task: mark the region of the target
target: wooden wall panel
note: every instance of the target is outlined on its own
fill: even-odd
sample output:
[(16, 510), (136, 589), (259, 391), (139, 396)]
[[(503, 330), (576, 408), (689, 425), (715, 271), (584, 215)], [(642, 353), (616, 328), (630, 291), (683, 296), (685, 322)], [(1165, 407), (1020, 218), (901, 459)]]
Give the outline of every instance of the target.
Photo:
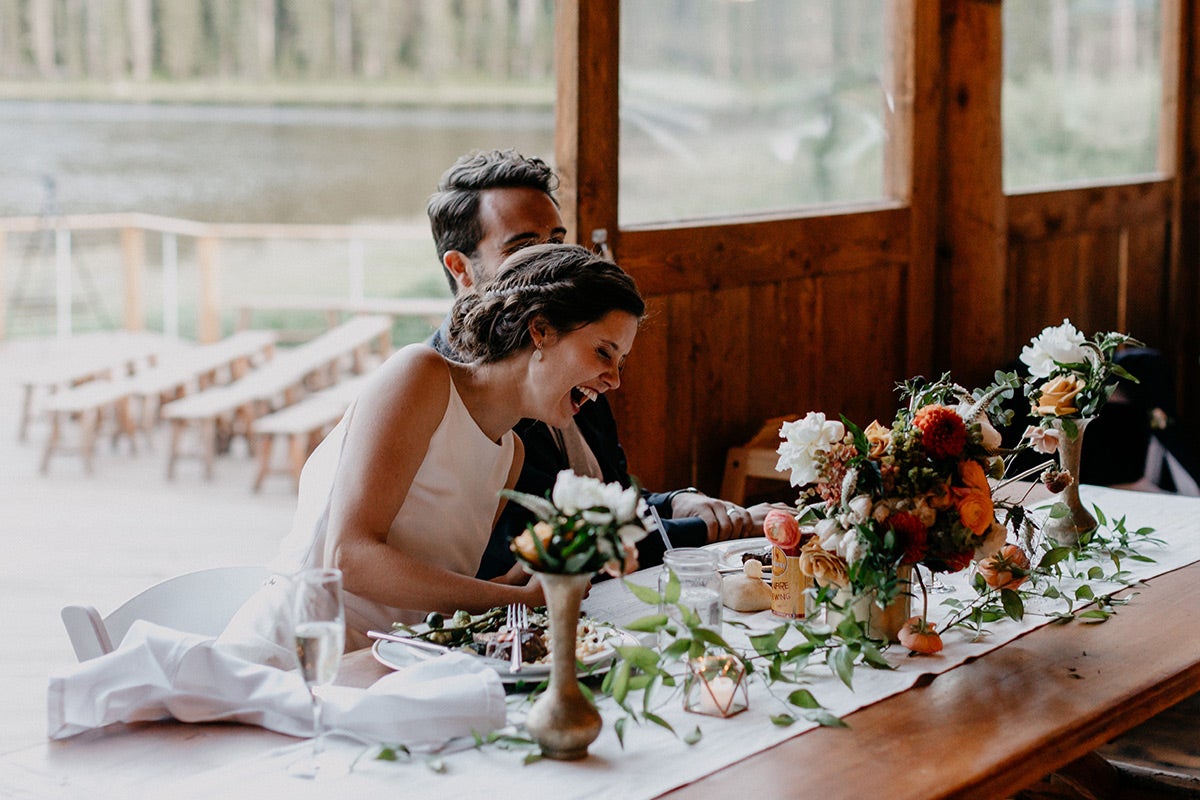
[(1169, 313), (1169, 227), (1163, 220), (1154, 223), (1134, 226), (1127, 231), (1128, 275), (1122, 328), (1151, 346), (1167, 352), (1173, 347)]

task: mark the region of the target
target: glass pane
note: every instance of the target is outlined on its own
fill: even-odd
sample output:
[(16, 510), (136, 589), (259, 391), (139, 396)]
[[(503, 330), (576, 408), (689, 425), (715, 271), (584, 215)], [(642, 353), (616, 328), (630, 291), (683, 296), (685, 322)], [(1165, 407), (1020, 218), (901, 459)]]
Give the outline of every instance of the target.
[(627, 0), (621, 8), (620, 119), (620, 223), (627, 224), (773, 211), (810, 205), (879, 199), (884, 195), (883, 171), (887, 108), (885, 0)]
[(1005, 71), (1003, 90), (1004, 180), (1008, 190), (1069, 181), (1088, 180), (1152, 172), (1156, 170), (1162, 91), (1161, 44), (1161, 0), (1023, 0), (1004, 3)]

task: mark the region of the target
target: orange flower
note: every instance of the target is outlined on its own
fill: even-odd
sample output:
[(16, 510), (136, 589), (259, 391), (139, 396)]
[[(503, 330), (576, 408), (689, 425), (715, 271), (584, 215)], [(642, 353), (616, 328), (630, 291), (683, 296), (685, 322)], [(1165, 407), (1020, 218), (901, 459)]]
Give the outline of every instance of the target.
[(913, 424), (922, 434), (922, 443), (927, 453), (934, 459), (952, 458), (961, 454), (967, 442), (967, 431), (965, 423), (956, 411), (943, 405), (934, 404), (920, 409), (913, 419)]
[(940, 636), (936, 633), (934, 624), (926, 622), (921, 616), (913, 616), (906, 621), (899, 631), (898, 636), (900, 644), (915, 653), (930, 655), (940, 652), (944, 647)]
[(951, 489), (955, 499), (955, 506), (963, 525), (979, 536), (986, 534), (991, 527), (995, 517), (994, 505), (986, 475), (981, 465), (973, 460), (966, 460), (959, 465), (959, 477), (964, 487)]
[(544, 521), (538, 521), (532, 528), (524, 531), (512, 540), (511, 549), (534, 567), (540, 563), (538, 552), (533, 539), (535, 535), (545, 550), (554, 534), (552, 526)]
[(1012, 544), (1007, 544), (997, 553), (978, 562), (978, 571), (990, 588), (997, 589), (1016, 589), (1028, 579), (1030, 566), (1029, 558), (1019, 546)]

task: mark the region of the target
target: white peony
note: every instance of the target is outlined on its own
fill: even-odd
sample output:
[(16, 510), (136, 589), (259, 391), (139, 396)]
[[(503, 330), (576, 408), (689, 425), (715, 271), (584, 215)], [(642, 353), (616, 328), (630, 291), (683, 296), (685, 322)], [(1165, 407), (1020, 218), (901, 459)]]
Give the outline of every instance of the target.
[(841, 422), (827, 420), (823, 413), (809, 412), (803, 420), (782, 423), (779, 436), (785, 440), (778, 448), (779, 459), (776, 468), (777, 472), (790, 471), (790, 482), (792, 486), (802, 486), (817, 482), (820, 478), (820, 454), (828, 451), (832, 445), (842, 440), (846, 430)]
[(1028, 366), (1032, 377), (1037, 378), (1047, 378), (1056, 370), (1059, 364), (1080, 363), (1087, 361), (1095, 362), (1097, 355), (1093, 349), (1085, 345), (1086, 338), (1065, 318), (1061, 326), (1047, 327), (1022, 350), (1020, 360)]

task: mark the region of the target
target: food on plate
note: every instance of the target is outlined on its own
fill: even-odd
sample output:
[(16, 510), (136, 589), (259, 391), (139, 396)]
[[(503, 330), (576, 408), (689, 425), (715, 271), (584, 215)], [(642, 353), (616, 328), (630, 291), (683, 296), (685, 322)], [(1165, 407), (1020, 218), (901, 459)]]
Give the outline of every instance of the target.
[(771, 547), (765, 547), (760, 550), (747, 551), (741, 555), (741, 561), (744, 564), (750, 561), (756, 561), (763, 567), (769, 567), (772, 563), (772, 551)]
[[(476, 616), (460, 609), (448, 618), (435, 612), (428, 615), (423, 626), (412, 627), (398, 623), (393, 628), (412, 637), (453, 648), (466, 649), (488, 658), (509, 660), (514, 633), (506, 625), (506, 607), (496, 607)], [(544, 607), (530, 608), (528, 628), (522, 633), (522, 661), (529, 664), (549, 664), (550, 640), (547, 634), (548, 618)], [(609, 642), (615, 631), (610, 626), (585, 617), (580, 619), (577, 635), (576, 659), (584, 660), (610, 650)]]
[(772, 591), (762, 579), (762, 564), (754, 559), (744, 562), (743, 573), (725, 576), (722, 583), (722, 601), (725, 606), (735, 611), (745, 612), (760, 611), (772, 607)]

